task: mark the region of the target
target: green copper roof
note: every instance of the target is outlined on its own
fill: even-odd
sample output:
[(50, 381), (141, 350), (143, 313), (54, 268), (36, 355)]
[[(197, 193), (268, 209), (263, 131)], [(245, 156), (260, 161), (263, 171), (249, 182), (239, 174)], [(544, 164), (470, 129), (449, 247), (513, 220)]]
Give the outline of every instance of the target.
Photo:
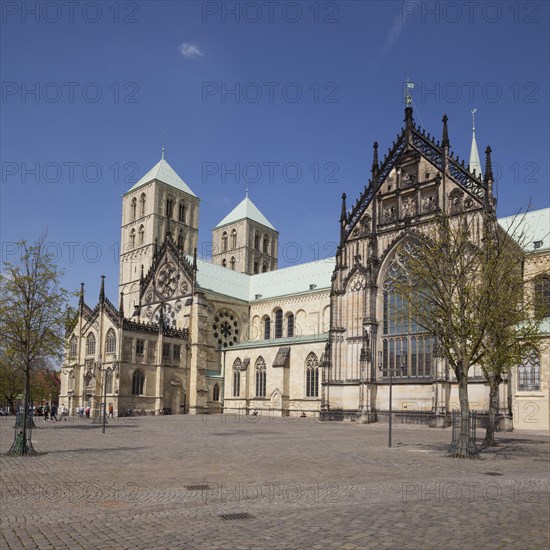
[(541, 251), (550, 249), (550, 208), (546, 208), (499, 219), (498, 222), (514, 239), (522, 244), (526, 252)]
[(193, 196), (196, 196), (187, 185), (167, 162), (163, 157), (159, 162), (136, 183), (128, 192), (132, 191), (154, 180), (160, 181), (189, 194)]
[(255, 275), (240, 273), (224, 267), (197, 259), (197, 281), (200, 288), (246, 301), (262, 300), (282, 296), (329, 289), (331, 285), (331, 279), (335, 264), (335, 258), (330, 258), (312, 262)]
[(218, 227), (241, 220), (242, 219), (248, 218), (269, 228), (275, 230), (273, 226), (250, 199), (246, 196), (225, 218), (218, 223), (216, 227)]

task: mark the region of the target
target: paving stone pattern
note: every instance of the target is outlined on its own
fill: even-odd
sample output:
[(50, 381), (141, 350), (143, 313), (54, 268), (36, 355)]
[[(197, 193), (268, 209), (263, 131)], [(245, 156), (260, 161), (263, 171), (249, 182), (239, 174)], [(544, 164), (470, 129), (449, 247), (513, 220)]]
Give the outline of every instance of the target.
[[(312, 419), (213, 416), (145, 417), (109, 420), (105, 436), (90, 420), (78, 419), (55, 423), (38, 420), (32, 441), (40, 456), (19, 458), (2, 456), (0, 494), (1, 516), (0, 548), (103, 549), (238, 549), (485, 548), (550, 548), (549, 447), (547, 434), (519, 432), (498, 435), (501, 445), (478, 460), (469, 461), (445, 458), (451, 431), (414, 426), (394, 426), (394, 448), (387, 449), (387, 425), (357, 425), (349, 423), (322, 423)], [(0, 452), (6, 453), (13, 439), (13, 418), (0, 417)]]

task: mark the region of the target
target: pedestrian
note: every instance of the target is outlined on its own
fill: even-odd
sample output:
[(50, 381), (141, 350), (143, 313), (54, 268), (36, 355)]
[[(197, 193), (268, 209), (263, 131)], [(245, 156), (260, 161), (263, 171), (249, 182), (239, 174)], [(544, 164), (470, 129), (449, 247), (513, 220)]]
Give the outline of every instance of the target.
[(83, 407), (81, 406), (77, 406), (76, 410), (78, 418), (83, 418)]
[(109, 405), (109, 412), (108, 416), (109, 418), (113, 418), (113, 414), (114, 410), (113, 405), (111, 402)]
[(43, 410), (44, 416), (44, 421), (49, 421), (50, 407), (47, 401), (46, 403)]
[(85, 416), (88, 420), (90, 417), (90, 410), (91, 412), (90, 406), (87, 406), (85, 409)]
[(56, 423), (58, 421), (57, 414), (57, 407), (56, 405), (52, 403), (51, 410), (51, 415), (50, 417), (52, 422), (55, 418)]

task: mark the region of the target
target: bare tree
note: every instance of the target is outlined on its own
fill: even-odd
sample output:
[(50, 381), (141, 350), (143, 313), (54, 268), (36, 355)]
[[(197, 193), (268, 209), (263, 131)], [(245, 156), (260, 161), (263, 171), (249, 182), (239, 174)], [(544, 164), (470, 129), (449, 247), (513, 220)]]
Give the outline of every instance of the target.
[(18, 243), (20, 255), (16, 262), (5, 262), (0, 279), (0, 329), (2, 336), (0, 348), (1, 360), (22, 373), (24, 377), (23, 421), (19, 423), (15, 441), (8, 454), (17, 455), (26, 455), (34, 452), (28, 441), (27, 435), (29, 410), (31, 406), (31, 378), (33, 367), (44, 360), (58, 358), (62, 355), (66, 319), (65, 310), (68, 294), (59, 284), (63, 274), (46, 251), (45, 234), (36, 243), (30, 245), (25, 241)]
[(540, 346), (540, 326), (545, 314), (536, 306), (534, 293), (529, 290), (533, 282), (525, 277), (523, 266), (523, 249), (528, 239), (522, 229), (524, 216), (518, 215), (513, 220), (506, 234), (498, 227), (495, 220), (489, 220), (486, 229), (484, 252), (484, 260), (480, 269), (485, 288), (484, 293), (488, 299), (482, 312), (487, 318), (487, 333), (482, 345), (484, 351), (478, 361), (489, 384), (489, 401), (487, 425), (483, 447), (495, 446), (496, 419), (499, 408), (499, 387), (505, 377), (513, 367), (519, 365), (528, 352)]
[[(452, 368), (458, 383), (461, 419), (458, 447), (452, 456), (464, 458), (472, 456), (469, 426), (468, 379), (470, 368), (477, 364), (483, 367), (493, 393), (497, 392), (504, 371), (528, 339), (536, 334), (536, 326), (526, 321), (527, 313), (522, 301), (524, 285), (522, 277), (522, 250), (496, 223), (491, 213), (479, 212), (450, 216), (442, 213), (435, 224), (424, 229), (415, 246), (401, 246), (398, 251), (407, 271), (394, 282), (395, 291), (402, 297), (407, 307), (407, 314), (436, 339), (439, 352)], [(517, 326), (524, 321), (523, 328)]]

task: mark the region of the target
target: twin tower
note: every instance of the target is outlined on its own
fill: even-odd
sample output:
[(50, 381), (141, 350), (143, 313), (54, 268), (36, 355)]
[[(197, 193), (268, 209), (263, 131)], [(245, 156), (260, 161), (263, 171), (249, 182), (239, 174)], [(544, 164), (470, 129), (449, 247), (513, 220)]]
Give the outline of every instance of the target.
[[(167, 162), (162, 154), (162, 159), (128, 191), (122, 197), (122, 212), (119, 289), (123, 296), (124, 312), (131, 315), (139, 299), (140, 282), (152, 265), (155, 253), (167, 237), (172, 240), (183, 255), (192, 256), (195, 248), (200, 250), (198, 238), (199, 199)], [(248, 197), (248, 192), (245, 198), (212, 230), (212, 262), (232, 270), (251, 275), (275, 270), (278, 266), (278, 241), (279, 233)]]

